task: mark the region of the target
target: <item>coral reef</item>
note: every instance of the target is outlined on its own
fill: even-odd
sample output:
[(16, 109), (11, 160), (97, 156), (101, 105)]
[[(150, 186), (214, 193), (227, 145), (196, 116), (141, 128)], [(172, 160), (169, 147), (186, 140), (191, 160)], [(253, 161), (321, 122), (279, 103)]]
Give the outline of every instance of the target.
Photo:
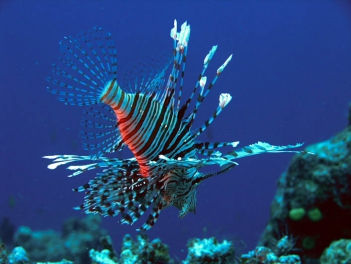
[(3, 243), (0, 247), (0, 264), (24, 264), (29, 263), (29, 259), (28, 259), (26, 251), (21, 247), (15, 247), (10, 254), (7, 254), (4, 244)]
[[(93, 250), (89, 252), (94, 264), (130, 264), (155, 263), (162, 264), (162, 263), (166, 264), (177, 263), (172, 259), (170, 257), (168, 251), (168, 246), (162, 243), (160, 239), (155, 239), (150, 242), (146, 234), (138, 234), (135, 242), (130, 235), (126, 235), (123, 239), (123, 244), (119, 260), (112, 259), (110, 250), (105, 249), (100, 252)], [(234, 246), (232, 242), (225, 240), (220, 243), (213, 237), (206, 239), (191, 239), (188, 244), (188, 257), (181, 263), (186, 264), (209, 263), (210, 264), (221, 263), (236, 263), (235, 256)]]
[(270, 264), (301, 264), (301, 260), (299, 256), (294, 254), (286, 255), (292, 250), (294, 246), (295, 240), (287, 236), (285, 236), (275, 243), (273, 249), (266, 247), (262, 246), (258, 246), (247, 254), (242, 254), (240, 263), (245, 264), (257, 264), (261, 263)]
[[(155, 239), (150, 242), (146, 234), (141, 233), (137, 235), (135, 242), (130, 235), (126, 235), (123, 239), (123, 245), (119, 257), (115, 251), (110, 238), (100, 226), (101, 216), (91, 215), (83, 219), (72, 218), (65, 221), (61, 234), (52, 230), (38, 231), (33, 231), (28, 227), (23, 226), (19, 227), (14, 236), (15, 244), (23, 246), (14, 248), (11, 254), (6, 254), (5, 245), (1, 243), (0, 252), (0, 264), (22, 264), (29, 263), (29, 259), (38, 263), (56, 263), (54, 264), (65, 263), (85, 264), (88, 263), (99, 264), (158, 263), (175, 263), (170, 257), (168, 251), (168, 246), (162, 243), (160, 239)], [(95, 250), (103, 248), (100, 251)], [(70, 261), (64, 260), (69, 259)]]
[[(102, 236), (96, 244), (83, 250), (81, 245), (88, 245), (87, 241), (94, 241), (85, 239), (88, 236), (72, 236), (79, 240), (72, 245), (68, 234), (60, 236), (56, 233), (52, 231), (32, 231), (27, 227), (21, 227), (17, 230), (15, 241), (23, 243), (28, 248), (28, 255), (51, 259), (60, 257), (59, 254), (66, 254), (61, 261), (57, 260), (51, 262), (44, 260), (39, 260), (44, 262), (33, 262), (34, 258), (27, 257), (27, 253), (23, 247), (15, 247), (10, 254), (7, 254), (4, 244), (0, 244), (0, 264), (25, 264), (29, 263), (38, 264), (85, 264), (89, 263), (96, 264), (149, 264), (153, 263), (164, 264), (172, 264), (179, 263), (170, 258), (168, 246), (162, 243), (159, 238), (150, 241), (145, 233), (139, 233), (134, 241), (130, 235), (125, 235), (123, 239), (123, 244), (119, 254), (117, 254), (113, 247), (112, 242), (109, 236)], [(184, 264), (192, 264), (205, 263), (212, 264), (221, 263), (260, 264), (299, 264), (303, 263), (298, 255), (290, 253), (294, 251), (296, 239), (288, 236), (284, 236), (279, 240), (275, 240), (272, 247), (258, 246), (253, 250), (241, 256), (240, 261), (235, 255), (235, 250), (233, 242), (225, 240), (219, 243), (215, 237), (201, 239), (195, 238), (188, 241), (188, 254), (186, 259), (180, 262)], [(346, 263), (351, 263), (351, 240), (340, 240), (332, 243), (329, 248), (325, 250), (321, 258), (321, 264)], [(76, 232), (87, 232), (85, 224), (93, 221), (97, 227), (99, 223), (98, 219), (88, 217), (89, 219), (81, 220), (75, 219), (71, 219), (66, 222), (63, 229), (67, 232), (72, 229)], [(43, 241), (49, 243), (45, 246), (39, 247), (39, 241)], [(63, 251), (67, 245), (77, 249)], [(75, 225), (78, 223), (85, 223), (79, 228)], [(92, 227), (93, 232), (99, 232), (93, 225)], [(89, 250), (88, 258), (83, 255)], [(54, 250), (49, 247), (55, 245)], [(53, 252), (56, 248), (59, 252)], [(70, 243), (64, 243), (70, 240)]]
[[(105, 235), (106, 231), (100, 231), (100, 216), (89, 216), (85, 219), (68, 219), (63, 226), (62, 235), (51, 230), (41, 231), (33, 231), (28, 227), (21, 227), (16, 231), (14, 240), (16, 244), (20, 244), (24, 246), (14, 248), (11, 254), (7, 255), (4, 244), (0, 248), (0, 264), (23, 264), (27, 263), (48, 264), (61, 264), (80, 263), (85, 264), (89, 263), (96, 264), (139, 264), (150, 263), (166, 264), (179, 263), (170, 258), (168, 246), (158, 238), (151, 241), (145, 233), (139, 233), (135, 240), (129, 235), (124, 235), (122, 247), (118, 255), (114, 249), (110, 237)], [(234, 247), (232, 242), (225, 240), (220, 243), (214, 237), (206, 239), (193, 239), (188, 242), (188, 256), (182, 263), (186, 264), (197, 263), (236, 263)]]
[(260, 245), (270, 247), (272, 238), (276, 238), (280, 234), (287, 231), (296, 238), (296, 246), (299, 250), (297, 253), (302, 256), (305, 263), (314, 259), (318, 260), (324, 250), (332, 241), (344, 238), (351, 238), (351, 158), (351, 125), (330, 139), (307, 147), (306, 151), (314, 153), (314, 156), (306, 153), (298, 154), (293, 158), (289, 168), (279, 179), (277, 192), (271, 206), (271, 215), (268, 223), (261, 238)]
[(141, 233), (137, 235), (137, 238), (135, 242), (130, 235), (125, 235), (123, 239), (123, 243), (120, 255), (120, 263), (126, 264), (131, 263), (160, 263), (158, 264), (167, 263), (175, 263), (171, 259), (168, 252), (168, 246), (162, 243), (160, 239), (155, 239), (150, 242), (146, 234)]
[(64, 241), (59, 233), (52, 230), (40, 231), (32, 231), (29, 227), (21, 226), (16, 232), (14, 238), (15, 244), (23, 247), (27, 251), (29, 258), (35, 261), (57, 261), (63, 258), (66, 252), (64, 245)]
[(351, 240), (349, 239), (343, 239), (336, 241), (332, 242), (330, 246), (326, 249), (324, 251), (320, 259), (320, 263), (323, 264), (332, 264), (347, 263), (351, 263)]
[(89, 251), (89, 255), (92, 261), (92, 264), (118, 264), (118, 262), (116, 262), (112, 259), (111, 259), (110, 255), (110, 251), (107, 249), (105, 249), (100, 252), (93, 249), (92, 249)]
[(207, 239), (191, 239), (188, 244), (188, 254), (186, 260), (182, 262), (185, 264), (208, 263), (234, 263), (235, 259), (235, 252), (233, 243), (224, 239), (222, 243), (220, 243), (213, 237)]
[(91, 215), (83, 219), (72, 218), (67, 220), (63, 225), (62, 234), (59, 233), (52, 230), (40, 231), (32, 231), (29, 227), (21, 226), (16, 232), (14, 236), (15, 245), (22, 246), (27, 252), (29, 258), (33, 261), (59, 261), (64, 258), (70, 259), (75, 263), (89, 263), (89, 249), (100, 245), (100, 238), (106, 235), (106, 231), (100, 228), (100, 224), (101, 220), (99, 216)]

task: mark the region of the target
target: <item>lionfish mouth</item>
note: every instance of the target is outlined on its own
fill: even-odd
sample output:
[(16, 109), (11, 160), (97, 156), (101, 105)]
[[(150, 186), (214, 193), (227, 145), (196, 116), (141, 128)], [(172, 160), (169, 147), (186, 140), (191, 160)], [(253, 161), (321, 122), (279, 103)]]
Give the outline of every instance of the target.
[[(179, 216), (183, 217), (189, 212), (195, 212), (197, 189), (202, 180), (228, 171), (237, 165), (236, 159), (263, 153), (300, 152), (287, 149), (299, 147), (303, 144), (276, 146), (261, 142), (223, 153), (218, 150), (224, 147), (236, 147), (239, 142), (205, 142), (196, 140), (219, 115), (232, 99), (230, 93), (222, 93), (219, 98), (219, 104), (211, 116), (198, 129), (192, 127), (199, 108), (232, 58), (232, 54), (218, 69), (212, 81), (208, 83), (205, 73), (218, 47), (214, 45), (204, 59), (203, 68), (189, 98), (182, 100), (182, 95), (190, 34), (190, 25), (185, 22), (181, 25), (179, 33), (176, 19), (169, 35), (173, 40), (173, 58), (169, 76), (165, 82), (165, 74), (169, 67), (169, 63), (155, 71), (152, 66), (141, 71), (146, 73), (137, 78), (132, 74), (132, 79), (125, 83), (117, 81), (117, 54), (114, 42), (110, 34), (99, 27), (79, 34), (75, 37), (67, 36), (60, 43), (62, 53), (57, 64), (52, 64), (54, 76), (46, 79), (58, 88), (47, 87), (49, 91), (54, 94), (67, 105), (85, 106), (84, 113), (82, 137), (84, 141), (84, 148), (90, 152), (90, 156), (66, 155), (44, 156), (54, 161), (47, 168), (52, 169), (74, 162), (84, 162), (85, 165), (68, 166), (67, 169), (75, 171), (69, 176), (75, 176), (90, 170), (99, 169), (96, 177), (73, 191), (85, 192), (84, 204), (75, 208), (90, 213), (96, 213), (106, 216), (121, 216), (123, 223), (132, 224), (140, 218), (146, 211), (150, 212), (145, 222), (139, 230), (146, 230), (151, 228), (157, 220), (162, 210), (169, 206), (174, 206), (180, 210)], [(220, 165), (219, 170), (212, 173), (202, 174), (198, 169), (210, 165)], [(118, 158), (117, 152), (128, 146), (132, 153), (132, 157), (127, 159)]]

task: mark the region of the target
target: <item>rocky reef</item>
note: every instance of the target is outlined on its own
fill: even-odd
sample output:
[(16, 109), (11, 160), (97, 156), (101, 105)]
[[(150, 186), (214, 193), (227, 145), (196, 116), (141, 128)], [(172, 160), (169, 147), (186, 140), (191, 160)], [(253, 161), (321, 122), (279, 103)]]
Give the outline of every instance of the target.
[[(84, 219), (77, 219), (73, 218), (68, 220), (64, 223), (62, 234), (52, 230), (38, 231), (33, 231), (28, 227), (23, 226), (19, 227), (14, 236), (14, 244), (17, 246), (13, 248), (11, 253), (8, 254), (4, 244), (0, 243), (0, 264), (24, 264), (28, 263), (45, 264), (66, 264), (70, 263), (81, 264), (85, 264), (89, 263), (96, 264), (139, 264), (150, 263), (166, 264), (179, 263), (172, 259), (169, 254), (169, 247), (158, 238), (151, 241), (145, 233), (138, 233), (134, 241), (131, 235), (124, 235), (122, 247), (118, 253), (115, 251), (110, 238), (100, 226), (100, 216), (89, 216)], [(207, 239), (194, 239), (189, 242), (188, 247), (188, 256), (182, 263), (192, 264), (195, 263), (235, 263), (234, 248), (233, 243), (228, 241), (219, 242), (214, 238)]]
[(303, 263), (317, 263), (324, 250), (334, 241), (341, 239), (351, 239), (351, 139), (351, 115), (349, 115), (349, 124), (345, 129), (328, 140), (308, 146), (305, 150), (314, 154), (303, 153), (294, 156), (287, 171), (282, 174), (278, 182), (277, 192), (271, 206), (270, 219), (265, 229), (260, 242), (261, 245), (268, 246), (282, 234), (286, 233), (295, 238), (296, 242), (295, 247), (296, 253), (303, 257)]
[(340, 240), (332, 242), (330, 246), (324, 250), (324, 251), (320, 259), (320, 263), (323, 264), (330, 264), (347, 263), (351, 263), (351, 240), (349, 239), (340, 239)]
[(14, 235), (14, 245), (23, 247), (26, 251), (29, 259), (33, 261), (59, 261), (64, 258), (68, 259), (76, 263), (89, 263), (90, 259), (86, 248), (97, 248), (100, 244), (100, 238), (107, 235), (107, 232), (100, 227), (101, 219), (99, 216), (91, 215), (83, 219), (73, 218), (68, 219), (64, 222), (61, 233), (52, 230), (36, 231), (31, 230), (31, 228), (26, 226), (22, 226), (18, 228)]
[(183, 262), (183, 264), (208, 263), (234, 263), (235, 259), (235, 250), (233, 242), (225, 240), (220, 243), (216, 238), (212, 237), (208, 239), (191, 239), (188, 243), (188, 254), (187, 258)]
[(239, 257), (232, 241), (225, 240), (219, 241), (213, 237), (201, 239), (197, 238), (190, 239), (188, 243), (188, 254), (185, 260), (181, 261), (172, 259), (169, 254), (169, 247), (158, 238), (151, 241), (145, 233), (138, 233), (135, 239), (130, 235), (125, 235), (123, 239), (122, 247), (118, 252), (114, 248), (111, 239), (100, 226), (100, 216), (89, 216), (84, 219), (77, 219), (73, 218), (69, 219), (65, 222), (61, 233), (52, 230), (34, 231), (28, 227), (22, 226), (17, 229), (14, 236), (14, 241), (15, 247), (8, 254), (4, 244), (0, 243), (0, 264), (25, 264), (29, 263), (42, 264), (86, 264), (90, 263), (95, 264), (174, 264), (179, 263), (188, 264), (209, 263), (207, 264), (234, 263), (270, 263), (281, 264), (285, 263), (294, 264), (300, 264), (300, 258), (296, 255), (284, 255), (291, 250), (292, 241), (287, 237), (285, 237), (275, 243), (274, 248), (258, 247), (252, 251)]
[(295, 242), (291, 237), (285, 236), (278, 241), (272, 242), (272, 249), (264, 246), (258, 246), (247, 254), (242, 254), (240, 263), (245, 264), (258, 264), (262, 263), (269, 264), (301, 264), (301, 260), (299, 256), (295, 254), (289, 254), (292, 250), (294, 246)]

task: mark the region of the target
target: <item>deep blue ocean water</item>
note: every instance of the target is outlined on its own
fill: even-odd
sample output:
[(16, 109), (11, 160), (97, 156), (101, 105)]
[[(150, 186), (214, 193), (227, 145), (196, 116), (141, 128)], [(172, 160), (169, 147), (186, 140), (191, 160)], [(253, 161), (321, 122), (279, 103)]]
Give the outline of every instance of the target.
[[(144, 56), (172, 52), (173, 42), (169, 34), (175, 18), (179, 24), (187, 20), (192, 28), (184, 90), (192, 90), (202, 66), (204, 58), (214, 44), (220, 45), (207, 73), (210, 78), (229, 55), (233, 53), (233, 58), (197, 115), (198, 126), (208, 118), (217, 106), (219, 93), (232, 93), (233, 100), (202, 138), (213, 141), (239, 140), (242, 146), (260, 141), (281, 145), (303, 142), (307, 145), (327, 139), (346, 126), (348, 107), (351, 97), (351, 4), (341, 1), (114, 1), (1, 1), (0, 3), (0, 145), (0, 217), (9, 217), (16, 226), (27, 225), (37, 230), (52, 228), (59, 231), (64, 218), (83, 215), (71, 208), (83, 202), (83, 194), (72, 193), (71, 189), (85, 183), (94, 176), (94, 172), (74, 178), (66, 178), (69, 172), (63, 169), (52, 171), (47, 169), (48, 161), (40, 158), (45, 155), (62, 154), (87, 154), (82, 150), (79, 136), (81, 108), (64, 106), (45, 90), (48, 85), (45, 79), (51, 72), (51, 65), (59, 55), (59, 40), (68, 35), (75, 35), (94, 26), (99, 26), (112, 33), (118, 52), (118, 67), (121, 71)], [(289, 164), (292, 154), (267, 154), (239, 160), (240, 165), (228, 173), (205, 181), (199, 189), (196, 215), (190, 214), (182, 219), (177, 218), (178, 210), (170, 208), (162, 212), (154, 228), (148, 232), (150, 238), (159, 237), (171, 247), (172, 254), (184, 258), (188, 238), (216, 235), (220, 239), (242, 240), (248, 247), (245, 251), (254, 248), (269, 217), (269, 207), (275, 193), (277, 179)], [(133, 226), (120, 225), (117, 218), (105, 218), (102, 226), (108, 229), (118, 249), (125, 233), (133, 234), (142, 223), (138, 222)]]

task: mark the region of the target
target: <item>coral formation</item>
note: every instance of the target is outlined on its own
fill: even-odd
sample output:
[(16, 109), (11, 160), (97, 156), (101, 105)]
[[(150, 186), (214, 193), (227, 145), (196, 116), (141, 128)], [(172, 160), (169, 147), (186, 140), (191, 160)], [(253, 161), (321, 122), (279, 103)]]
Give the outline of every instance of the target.
[(294, 208), (289, 211), (289, 216), (291, 220), (298, 221), (302, 219), (305, 215), (305, 209), (303, 208)]
[(123, 243), (121, 251), (119, 260), (114, 256), (115, 254), (113, 250), (107, 249), (105, 248), (100, 252), (93, 249), (90, 250), (90, 256), (93, 264), (132, 264), (153, 263), (166, 264), (171, 263), (175, 263), (170, 257), (168, 251), (168, 246), (162, 243), (160, 239), (155, 239), (150, 242), (146, 234), (138, 234), (135, 242), (130, 235), (125, 235), (123, 239)]
[[(15, 244), (22, 244), (24, 248), (20, 247), (16, 247), (10, 255), (7, 255), (5, 250), (4, 245), (0, 248), (0, 264), (22, 264), (29, 263), (29, 259), (32, 261), (46, 261), (44, 262), (34, 262), (38, 264), (70, 264), (68, 263), (83, 264), (89, 263), (96, 264), (138, 264), (149, 263), (168, 264), (177, 263), (169, 256), (169, 247), (158, 238), (151, 241), (145, 233), (139, 233), (134, 241), (130, 235), (124, 235), (122, 247), (118, 256), (113, 247), (112, 242), (109, 236), (105, 236), (105, 231), (101, 231), (99, 227), (100, 222), (97, 216), (89, 216), (85, 219), (70, 219), (64, 223), (62, 235), (51, 230), (43, 231), (33, 231), (28, 227), (20, 227), (15, 234)], [(220, 243), (214, 237), (206, 239), (193, 239), (188, 242), (188, 257), (181, 263), (235, 263), (235, 253), (233, 243), (226, 240)], [(88, 258), (85, 256), (89, 249)], [(73, 261), (72, 262), (64, 259), (65, 258)]]
[(208, 239), (193, 239), (189, 241), (188, 246), (188, 254), (186, 260), (182, 262), (185, 264), (206, 263), (234, 263), (235, 252), (233, 242), (225, 240), (220, 244), (214, 237), (212, 237)]
[(26, 251), (21, 247), (15, 247), (12, 251), (10, 255), (8, 257), (8, 262), (11, 264), (19, 263), (21, 264), (28, 263), (29, 261)]
[(107, 249), (105, 249), (100, 252), (93, 249), (92, 248), (89, 252), (89, 255), (92, 261), (92, 264), (118, 264), (112, 259), (111, 259), (110, 255), (110, 251)]
[(351, 263), (351, 240), (349, 239), (343, 239), (336, 241), (332, 242), (330, 246), (329, 247), (325, 249), (320, 259), (320, 263), (323, 264), (332, 264), (347, 263)]
[(313, 208), (315, 209), (310, 210), (307, 215), (308, 215), (308, 217), (311, 221), (316, 222), (320, 221), (322, 219), (322, 215), (321, 211), (317, 208)]
[(16, 232), (14, 236), (15, 245), (22, 246), (27, 252), (30, 259), (34, 261), (59, 261), (64, 258), (70, 259), (75, 263), (89, 263), (89, 249), (100, 245), (100, 238), (106, 235), (106, 231), (100, 228), (100, 224), (101, 220), (99, 216), (91, 215), (83, 219), (72, 218), (67, 220), (63, 225), (62, 234), (59, 233), (52, 230), (40, 231), (32, 231), (29, 227), (21, 226)]
[(57, 261), (63, 258), (66, 252), (64, 245), (64, 242), (59, 233), (53, 230), (39, 231), (32, 231), (29, 227), (21, 226), (16, 232), (14, 238), (15, 244), (23, 247), (27, 251), (29, 258), (35, 261)]
[[(271, 206), (271, 215), (268, 223), (261, 238), (260, 245), (269, 247), (273, 238), (285, 230), (289, 230), (290, 234), (297, 238), (296, 247), (299, 249), (298, 254), (304, 257), (302, 261), (306, 262), (313, 259), (317, 260), (321, 255), (324, 249), (333, 241), (342, 238), (351, 238), (351, 191), (351, 124), (331, 139), (307, 147), (306, 151), (314, 153), (314, 155), (303, 153), (294, 156), (287, 172), (283, 173), (278, 182), (278, 187), (277, 192)], [(329, 231), (325, 229), (328, 227)]]
[(155, 239), (150, 242), (146, 234), (141, 233), (137, 235), (137, 238), (135, 242), (130, 235), (125, 235), (123, 239), (123, 243), (122, 248), (120, 255), (120, 263), (126, 264), (131, 263), (158, 263), (163, 264), (170, 263), (175, 263), (171, 259), (168, 252), (168, 246), (162, 243), (160, 239)]
[(29, 263), (29, 259), (28, 259), (26, 251), (21, 247), (15, 247), (9, 255), (7, 253), (5, 249), (5, 246), (2, 244), (0, 247), (0, 264), (24, 264)]
[(75, 264), (72, 262), (64, 259), (59, 262), (37, 262), (34, 264)]
[[(168, 246), (162, 243), (160, 239), (155, 239), (150, 242), (146, 234), (141, 233), (137, 235), (135, 242), (130, 235), (126, 235), (123, 239), (123, 244), (119, 258), (113, 248), (112, 242), (110, 238), (100, 226), (100, 217), (92, 215), (82, 219), (71, 218), (64, 223), (62, 234), (52, 230), (40, 231), (33, 231), (28, 227), (21, 226), (16, 232), (14, 239), (16, 245), (22, 245), (23, 247), (16, 247), (10, 255), (7, 255), (4, 244), (0, 249), (0, 264), (22, 264), (29, 263), (29, 259), (32, 261), (46, 261), (37, 263), (49, 263), (62, 264), (67, 263), (84, 264), (88, 263), (99, 264), (158, 263), (162, 264), (175, 263), (170, 257), (168, 251)], [(71, 260), (67, 262), (64, 258)], [(100, 251), (95, 250), (103, 248)]]
[(299, 256), (294, 254), (288, 255), (288, 254), (292, 249), (294, 245), (294, 239), (287, 237), (289, 236), (285, 236), (275, 243), (274, 248), (270, 248), (262, 246), (258, 246), (247, 254), (243, 254), (241, 257), (241, 262), (239, 263), (246, 264), (264, 263), (267, 264), (301, 264), (301, 260)]

